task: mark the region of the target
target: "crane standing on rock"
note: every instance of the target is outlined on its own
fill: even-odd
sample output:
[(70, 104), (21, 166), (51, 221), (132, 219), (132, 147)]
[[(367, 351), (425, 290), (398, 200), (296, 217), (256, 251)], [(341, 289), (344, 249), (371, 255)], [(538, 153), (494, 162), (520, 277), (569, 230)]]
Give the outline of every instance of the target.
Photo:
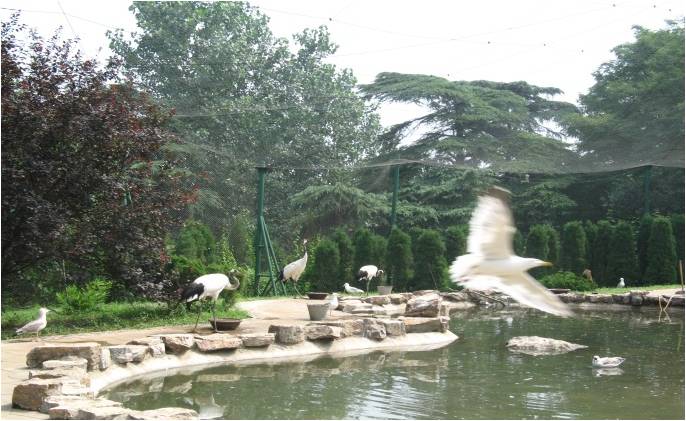
[(285, 283), (290, 280), (292, 283), (294, 289), (298, 295), (301, 295), (296, 285), (298, 281), (305, 269), (307, 264), (308, 257), (306, 245), (307, 243), (307, 239), (303, 239), (303, 245), (305, 249), (305, 252), (303, 257), (295, 261), (288, 264), (280, 271), (279, 276), (279, 280)]
[[(231, 290), (237, 290), (241, 284), (236, 274), (236, 272), (233, 268), (227, 275), (219, 273), (203, 275), (194, 280), (193, 282), (180, 289), (181, 301), (188, 303), (199, 300), (198, 313), (193, 331), (196, 332), (197, 327), (202, 309), (202, 300), (208, 298), (212, 299), (212, 311), (214, 323), (214, 331), (218, 333), (216, 321), (216, 302), (220, 294), (224, 289)], [(233, 280), (236, 282), (232, 284), (229, 280)]]

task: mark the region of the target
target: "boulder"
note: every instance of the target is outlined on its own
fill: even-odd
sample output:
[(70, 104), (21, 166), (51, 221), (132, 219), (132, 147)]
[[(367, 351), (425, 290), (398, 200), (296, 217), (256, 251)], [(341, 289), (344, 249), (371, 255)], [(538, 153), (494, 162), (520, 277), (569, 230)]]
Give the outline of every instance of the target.
[(392, 294), (389, 296), (391, 304), (401, 304), (405, 303), (409, 300), (408, 299), (405, 295), (401, 294)]
[(390, 296), (386, 295), (382, 295), (378, 296), (371, 296), (366, 298), (364, 301), (373, 305), (381, 306), (385, 304), (390, 304), (391, 302)]
[(643, 305), (643, 303), (644, 299), (642, 295), (636, 294), (631, 294), (630, 297), (630, 304), (633, 306), (639, 306)]
[(406, 333), (418, 333), (435, 332), (439, 332), (443, 331), (444, 327), (442, 321), (437, 317), (433, 318), (417, 317), (405, 317), (400, 320), (404, 321)]
[(66, 395), (75, 396), (86, 398), (94, 398), (94, 393), (90, 389), (77, 379), (69, 378), (66, 377), (61, 379), (62, 381), (62, 385), (60, 391), (62, 395)]
[(120, 406), (100, 406), (90, 401), (86, 401), (78, 406), (60, 406), (54, 407), (48, 410), (51, 419), (71, 419), (94, 420), (123, 420), (127, 419), (131, 410)]
[(670, 306), (680, 307), (684, 307), (685, 299), (683, 296), (672, 296), (672, 298)]
[(625, 301), (625, 297), (628, 297), (629, 294), (612, 294), (612, 299), (613, 303), (618, 304), (628, 304), (623, 301)]
[(441, 317), (449, 317), (450, 315), (451, 310), (451, 306), (449, 303), (445, 302), (441, 302), (439, 306), (439, 314), (437, 314)]
[(334, 326), (326, 325), (309, 325), (305, 326), (304, 330), (306, 338), (311, 341), (320, 340), (332, 340), (340, 338), (342, 335), (342, 328)]
[(232, 350), (241, 347), (242, 341), (239, 337), (229, 334), (216, 333), (204, 336), (195, 336), (195, 342), (200, 352), (208, 352), (226, 350)]
[(90, 385), (90, 379), (85, 369), (80, 367), (73, 367), (71, 368), (59, 368), (47, 370), (43, 370), (35, 369), (29, 370), (29, 379), (38, 378), (44, 379), (67, 378), (78, 380), (82, 384), (87, 386)]
[(363, 320), (363, 336), (372, 339), (377, 340), (381, 340), (385, 339), (387, 335), (386, 330), (384, 324), (381, 320), (368, 318)]
[(177, 420), (198, 419), (199, 415), (195, 410), (191, 409), (171, 407), (152, 410), (140, 411), (130, 411), (128, 419), (133, 420)]
[(296, 344), (304, 341), (305, 339), (304, 331), (302, 327), (295, 325), (270, 325), (268, 332), (275, 334), (275, 343), (290, 345), (291, 344)]
[(353, 314), (364, 315), (375, 314), (373, 309), (370, 304), (370, 307), (363, 307), (353, 308), (349, 313)]
[(438, 317), (440, 310), (440, 306), (442, 299), (438, 294), (433, 293), (421, 295), (409, 300), (406, 305), (405, 316), (423, 317)]
[(56, 419), (73, 419), (77, 416), (79, 407), (97, 406), (108, 407), (121, 407), (122, 403), (102, 398), (98, 398), (92, 399), (75, 396), (61, 395), (53, 395), (45, 398), (39, 412), (48, 414), (51, 408), (62, 407), (62, 409), (57, 411), (70, 416), (66, 416)]
[[(646, 295), (643, 300), (643, 304), (646, 305), (658, 305), (658, 301), (659, 297), (658, 296), (650, 295)], [(675, 300), (671, 301), (674, 302), (674, 301)]]
[(59, 360), (51, 360), (43, 361), (42, 368), (50, 370), (55, 369), (68, 369), (72, 368), (81, 369), (86, 371), (88, 367), (88, 361), (84, 358), (69, 356), (71, 357), (64, 357)]
[(587, 346), (549, 338), (534, 336), (522, 336), (511, 338), (506, 345), (510, 351), (522, 353), (535, 356), (540, 355), (552, 355), (565, 353), (579, 349), (587, 348)]
[(387, 304), (383, 306), (384, 314), (393, 317), (399, 316), (404, 314), (406, 308), (405, 304)]
[(159, 336), (164, 343), (166, 352), (176, 354), (180, 354), (185, 352), (191, 349), (194, 345), (194, 336), (191, 334), (171, 334), (167, 335), (161, 335)]
[(315, 322), (308, 325), (321, 325), (332, 326), (341, 328), (341, 337), (358, 336), (362, 335), (363, 331), (363, 319), (345, 319), (343, 320), (327, 321), (323, 321)]
[(442, 293), (440, 294), (443, 299), (448, 301), (459, 302), (466, 302), (471, 301), (469, 296), (467, 293), (463, 292), (450, 292), (448, 293)]
[(419, 290), (411, 293), (411, 295), (416, 296), (421, 296), (431, 294), (435, 294), (438, 292), (435, 290)]
[(336, 310), (345, 311), (344, 309), (346, 305), (350, 308), (363, 304), (363, 303), (360, 299), (356, 298), (352, 298), (348, 297), (348, 299), (344, 300), (340, 297), (339, 298), (339, 305)]
[(358, 300), (354, 300), (356, 301), (346, 302), (343, 304), (342, 311), (349, 313), (352, 313), (354, 309), (355, 310), (366, 309), (370, 311), (371, 311), (372, 307), (373, 307), (372, 304), (366, 303), (364, 303)]
[(142, 345), (118, 345), (116, 346), (111, 346), (107, 347), (110, 353), (111, 359), (117, 363), (122, 364), (126, 364), (130, 362), (139, 363), (143, 361), (147, 356), (149, 352), (148, 346)]
[(100, 356), (99, 369), (102, 370), (106, 370), (111, 364), (111, 357), (109, 349), (106, 347), (102, 347), (100, 351)]
[(60, 344), (47, 344), (34, 347), (27, 355), (26, 363), (29, 368), (39, 368), (44, 361), (61, 359), (65, 357), (81, 357), (87, 361), (87, 369), (91, 371), (99, 368), (101, 344), (93, 342), (84, 342), (86, 343)]
[(266, 347), (272, 344), (275, 340), (275, 334), (271, 333), (264, 334), (245, 334), (239, 336), (242, 341), (244, 347)]
[(23, 409), (37, 411), (40, 409), (44, 399), (49, 396), (61, 394), (63, 382), (62, 378), (45, 379), (33, 378), (22, 382), (15, 386), (12, 395), (12, 405)]
[(154, 357), (160, 357), (164, 356), (166, 352), (164, 343), (160, 337), (152, 337), (145, 337), (132, 340), (127, 344), (134, 345), (146, 345), (149, 349), (149, 353)]
[(382, 318), (381, 322), (383, 323), (387, 336), (401, 336), (406, 334), (405, 325), (403, 321), (399, 320), (383, 320)]
[(598, 297), (599, 302), (606, 304), (612, 304), (613, 302), (612, 295), (608, 294), (599, 294)]
[(601, 302), (600, 297), (600, 295), (596, 294), (590, 294), (586, 296), (586, 301), (590, 303), (599, 303)]

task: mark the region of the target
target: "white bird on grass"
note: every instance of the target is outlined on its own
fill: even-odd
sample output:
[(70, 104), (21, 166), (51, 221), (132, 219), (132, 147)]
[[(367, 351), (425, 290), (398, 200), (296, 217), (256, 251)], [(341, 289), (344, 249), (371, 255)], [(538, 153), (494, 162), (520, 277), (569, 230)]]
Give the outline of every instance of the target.
[[(232, 269), (228, 275), (219, 273), (203, 275), (199, 277), (189, 284), (179, 290), (181, 297), (181, 301), (188, 303), (198, 300), (199, 302), (198, 315), (192, 332), (196, 331), (202, 308), (202, 300), (208, 298), (212, 300), (212, 311), (214, 323), (214, 331), (217, 332), (216, 317), (216, 302), (220, 294), (224, 289), (231, 290), (235, 290), (239, 288), (240, 282), (236, 275), (236, 271)], [(234, 285), (231, 283), (229, 277), (235, 281)]]
[(624, 288), (625, 286), (624, 278), (622, 277), (619, 282), (617, 286), (617, 288)]
[(345, 283), (344, 286), (345, 291), (349, 294), (360, 294), (364, 293), (364, 291), (358, 288), (350, 286), (348, 283)]
[(337, 309), (339, 305), (338, 296), (338, 294), (333, 292), (332, 297), (329, 303), (330, 305), (330, 309), (329, 313), (331, 314), (332, 311)]
[(39, 310), (39, 317), (35, 320), (28, 323), (22, 327), (16, 330), (16, 334), (31, 333), (36, 333), (36, 339), (38, 339), (40, 331), (44, 329), (47, 325), (47, 314), (50, 310), (46, 308), (41, 307)]
[(298, 281), (305, 269), (307, 263), (308, 257), (306, 245), (307, 243), (307, 239), (303, 239), (303, 245), (305, 249), (305, 252), (303, 257), (295, 261), (288, 264), (280, 271), (278, 279), (284, 283), (290, 280), (292, 283), (294, 289), (298, 295), (301, 295), (296, 285)]
[(625, 360), (625, 358), (619, 357), (600, 357), (596, 355), (592, 360), (592, 364), (594, 367), (611, 368), (617, 367), (622, 364)]
[(514, 255), (512, 246), (513, 236), (516, 230), (508, 204), (510, 192), (493, 186), (484, 196), (479, 197), (478, 204), (472, 215), (468, 240), (467, 254), (456, 258), (450, 269), (451, 280), (468, 288), (478, 290), (497, 289), (525, 305), (560, 316), (569, 316), (573, 313), (562, 301), (528, 274), (527, 270), (541, 266), (549, 266), (553, 264), (534, 258), (525, 258)]
[(383, 276), (384, 272), (383, 270), (377, 268), (377, 266), (371, 265), (365, 265), (360, 268), (357, 273), (358, 282), (364, 279), (368, 280), (367, 281), (366, 286), (367, 294), (369, 291), (369, 285), (372, 279)]

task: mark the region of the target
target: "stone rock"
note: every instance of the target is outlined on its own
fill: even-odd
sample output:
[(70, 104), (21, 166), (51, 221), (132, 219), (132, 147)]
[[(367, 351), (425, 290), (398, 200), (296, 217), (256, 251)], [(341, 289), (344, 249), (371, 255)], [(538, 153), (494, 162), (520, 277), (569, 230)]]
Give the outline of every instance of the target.
[(229, 334), (216, 333), (204, 336), (196, 336), (195, 341), (198, 348), (201, 352), (208, 352), (226, 350), (232, 350), (241, 347), (242, 341), (239, 337)]
[(612, 304), (613, 302), (612, 295), (606, 294), (599, 294), (598, 297), (599, 302), (607, 304)]
[(642, 295), (637, 295), (631, 294), (630, 297), (630, 304), (633, 306), (639, 306), (643, 305), (643, 303), (644, 299)]
[(403, 323), (404, 321), (406, 333), (418, 333), (435, 332), (439, 332), (443, 331), (443, 327), (442, 322), (439, 318), (409, 317), (402, 318)]
[(40, 409), (44, 399), (49, 396), (61, 394), (63, 382), (63, 378), (45, 379), (34, 378), (22, 382), (14, 387), (12, 397), (12, 405), (23, 409), (37, 411)]
[(363, 320), (363, 336), (368, 338), (377, 340), (381, 340), (385, 339), (387, 335), (384, 323), (380, 320), (368, 318)]
[(600, 296), (597, 294), (590, 294), (586, 296), (586, 301), (590, 303), (597, 303), (601, 302), (600, 300)]
[(405, 325), (403, 321), (399, 320), (381, 320), (384, 326), (387, 336), (402, 336), (406, 334)]
[(354, 308), (348, 313), (355, 314), (361, 314), (363, 315), (374, 314), (374, 309), (371, 307), (360, 307), (358, 308)]
[(51, 360), (43, 361), (42, 368), (50, 370), (53, 369), (65, 369), (74, 368), (81, 369), (86, 371), (88, 367), (88, 362), (86, 359), (78, 357), (64, 357), (59, 360)]
[(628, 297), (628, 294), (612, 294), (612, 299), (613, 303), (618, 304), (625, 304), (624, 300), (627, 295)]
[(142, 345), (120, 345), (116, 346), (112, 346), (108, 347), (110, 354), (112, 360), (120, 364), (125, 364), (131, 362), (136, 363), (140, 363), (147, 357), (149, 350), (148, 346)]
[(446, 333), (449, 329), (450, 317), (447, 317), (441, 316), (438, 318), (441, 325), (441, 332)]
[(670, 308), (671, 306), (680, 307), (684, 307), (685, 299), (683, 296), (677, 297), (679, 296), (673, 296), (671, 301)]
[(70, 368), (58, 368), (47, 370), (37, 370), (35, 369), (29, 370), (29, 379), (38, 378), (44, 379), (67, 378), (78, 380), (82, 384), (88, 386), (90, 385), (90, 379), (85, 369), (81, 367), (72, 367)]
[(345, 302), (342, 308), (342, 311), (349, 313), (351, 313), (355, 310), (367, 309), (369, 312), (373, 308), (372, 304), (366, 303), (364, 303), (360, 301), (356, 302), (357, 301), (354, 301), (350, 302)]
[[(78, 408), (71, 406), (60, 406), (52, 408), (48, 411), (49, 414), (52, 419), (74, 419), (97, 420), (123, 420), (128, 419), (131, 410), (120, 406), (104, 406), (84, 404), (83, 406), (78, 406)], [(67, 417), (59, 418), (61, 414), (67, 415)]]
[(421, 295), (409, 300), (406, 305), (405, 316), (423, 317), (437, 317), (439, 314), (441, 301), (442, 301), (441, 297), (438, 294), (433, 293)]
[(585, 294), (573, 294), (573, 295), (571, 298), (571, 302), (574, 303), (583, 303), (585, 300)]
[(62, 378), (62, 385), (60, 391), (62, 395), (66, 395), (75, 396), (86, 398), (93, 398), (94, 394), (89, 388), (84, 386), (79, 380), (70, 378)]
[(101, 370), (105, 370), (110, 367), (111, 363), (111, 355), (109, 349), (106, 347), (102, 347), (100, 351), (100, 356), (99, 369)]
[(100, 357), (100, 351), (101, 345), (94, 342), (87, 342), (83, 343), (77, 343), (69, 344), (65, 343), (57, 344), (47, 344), (34, 347), (27, 355), (26, 365), (30, 368), (38, 368), (44, 361), (53, 360), (58, 360), (64, 357), (80, 357), (87, 360), (87, 369), (91, 371), (99, 367)]
[(431, 294), (435, 294), (438, 292), (435, 290), (419, 290), (411, 293), (414, 296), (421, 296)]
[(274, 343), (275, 339), (275, 334), (271, 333), (264, 334), (248, 334), (240, 335), (242, 342), (244, 347), (266, 347)]
[(134, 345), (143, 345), (148, 346), (150, 354), (154, 357), (161, 357), (165, 355), (166, 351), (164, 343), (160, 337), (154, 337), (145, 337), (132, 340), (127, 344)]
[(441, 302), (439, 306), (439, 314), (437, 314), (441, 317), (448, 317), (450, 316), (451, 306), (450, 304), (445, 302)]
[(337, 309), (338, 310), (345, 311), (346, 306), (351, 309), (358, 305), (364, 304), (363, 303), (360, 299), (356, 298), (352, 298), (348, 297), (348, 300), (343, 300), (340, 296), (339, 298), (339, 305)]
[(391, 294), (389, 297), (391, 303), (394, 304), (401, 304), (406, 303), (408, 299), (403, 294), (399, 294), (395, 293), (397, 294)]
[(275, 343), (290, 345), (291, 344), (296, 344), (304, 341), (305, 339), (304, 331), (302, 327), (295, 325), (271, 325), (268, 330), (269, 333), (275, 333)]
[[(61, 395), (53, 395), (45, 398), (39, 412), (48, 414), (51, 408), (60, 407), (65, 408), (57, 412), (70, 413), (72, 419), (77, 416), (79, 407), (93, 406), (116, 407), (121, 407), (122, 403), (102, 398), (89, 399), (77, 396)], [(67, 417), (59, 418), (60, 419), (68, 419)]]
[(390, 304), (391, 302), (390, 296), (386, 295), (383, 295), (379, 296), (371, 296), (366, 298), (364, 301), (373, 305), (381, 306), (385, 304)]
[(185, 352), (191, 349), (194, 345), (194, 336), (191, 334), (171, 334), (167, 335), (161, 335), (159, 336), (164, 343), (165, 347), (165, 351), (171, 353), (176, 354), (180, 354)]
[(304, 330), (306, 338), (311, 341), (320, 340), (332, 340), (340, 338), (342, 335), (342, 328), (334, 326), (326, 325), (309, 325), (305, 326)]
[(587, 348), (587, 346), (549, 338), (534, 336), (521, 336), (512, 338), (507, 342), (506, 346), (512, 351), (536, 356), (539, 355), (552, 355), (565, 353), (579, 349)]
[(659, 297), (651, 295), (646, 295), (644, 298), (643, 304), (646, 305), (658, 305), (658, 301)]
[(325, 321), (321, 321), (312, 323), (309, 325), (321, 325), (332, 326), (341, 328), (341, 337), (358, 336), (363, 335), (363, 328), (364, 324), (362, 319), (343, 319), (345, 320)]
[(153, 410), (139, 411), (130, 411), (128, 419), (133, 420), (177, 420), (198, 419), (199, 415), (195, 410), (183, 408), (170, 407), (166, 408), (162, 408)]
[(441, 293), (442, 298), (449, 301), (458, 302), (463, 302), (470, 301), (470, 298), (468, 294), (463, 292), (452, 292), (448, 293)]
[(403, 315), (405, 314), (405, 310), (406, 308), (405, 304), (387, 304), (383, 306), (384, 314), (393, 317)]

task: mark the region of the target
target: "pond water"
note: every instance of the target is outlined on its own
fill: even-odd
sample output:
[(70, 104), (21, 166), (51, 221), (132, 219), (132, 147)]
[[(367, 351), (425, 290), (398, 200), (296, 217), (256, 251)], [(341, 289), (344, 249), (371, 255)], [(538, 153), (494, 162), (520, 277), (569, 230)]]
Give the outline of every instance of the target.
[[(202, 418), (257, 419), (533, 419), (684, 419), (684, 313), (671, 314), (671, 320), (658, 322), (658, 311), (637, 309), (608, 312), (580, 312), (577, 318), (563, 319), (531, 310), (491, 312), (483, 309), (453, 315), (450, 329), (461, 337), (449, 346), (435, 351), (376, 353), (344, 358), (323, 357), (306, 363), (208, 368), (166, 376), (141, 378), (114, 386), (102, 394), (135, 409), (152, 409), (167, 406), (195, 408)], [(560, 339), (586, 345), (590, 348), (559, 355), (534, 357), (510, 352), (505, 347), (508, 338), (521, 335), (535, 335)], [(598, 370), (591, 367), (592, 355), (622, 356), (627, 359), (620, 369)]]

